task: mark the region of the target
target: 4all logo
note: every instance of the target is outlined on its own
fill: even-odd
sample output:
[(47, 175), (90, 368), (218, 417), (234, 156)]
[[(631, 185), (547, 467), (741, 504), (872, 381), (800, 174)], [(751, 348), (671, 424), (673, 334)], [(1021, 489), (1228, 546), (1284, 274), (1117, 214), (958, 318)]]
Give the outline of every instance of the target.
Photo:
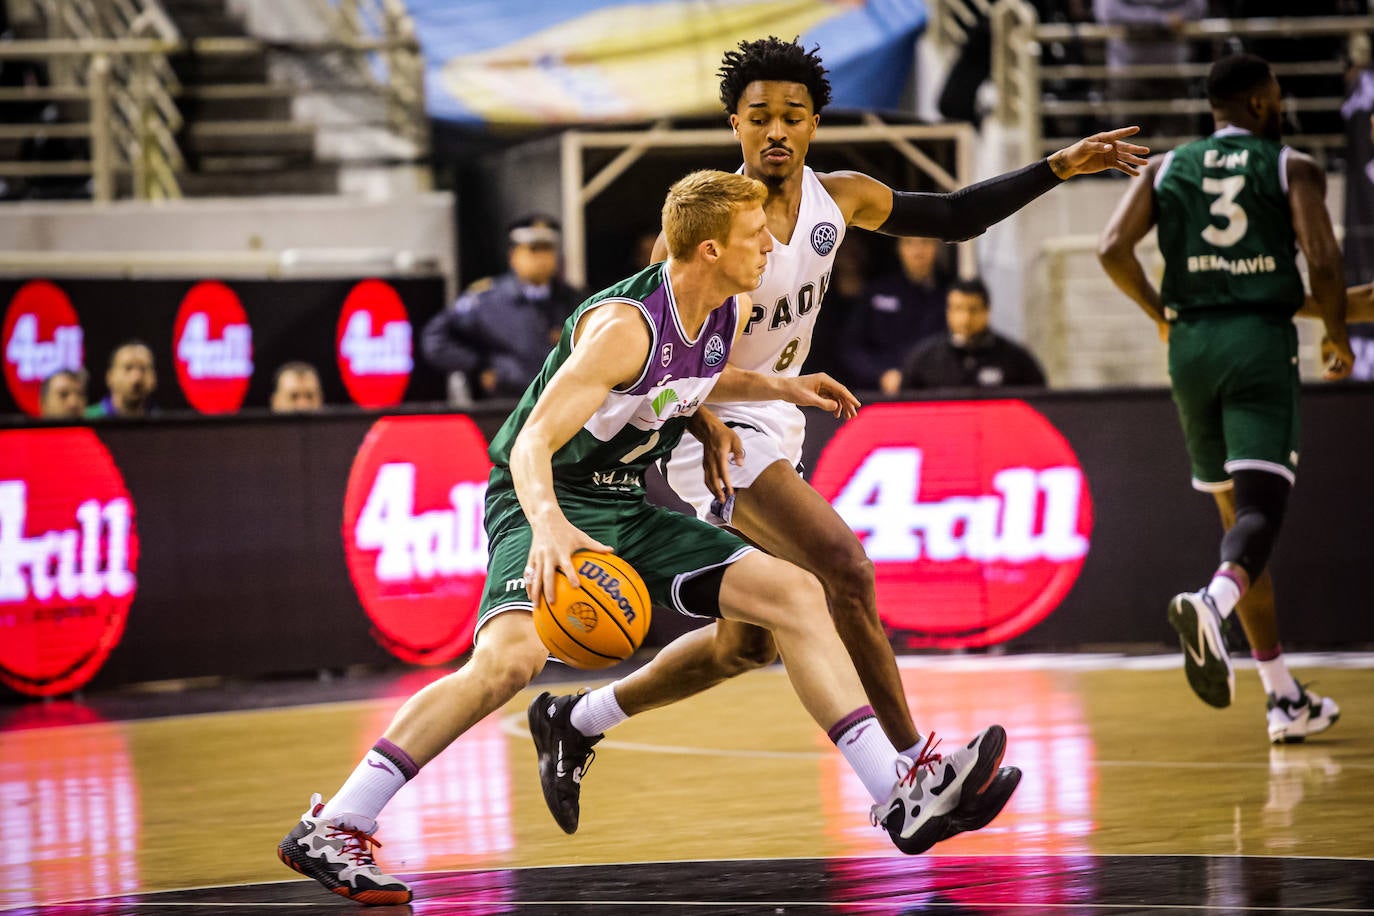
[(405, 306), (395, 289), (382, 280), (370, 279), (358, 283), (346, 298), (337, 327), (337, 358), (344, 385), (350, 396), (359, 406), (371, 408), (393, 406), (401, 401), (408, 386), (413, 368), (412, 329)]
[(217, 281), (203, 281), (192, 287), (184, 298), (175, 322), (173, 345), (177, 377), (189, 403), (203, 414), (234, 413), (242, 406), (253, 372), (251, 327), (238, 297), (231, 288)]
[(487, 541), (483, 521), (485, 488), (491, 468), (485, 438), (470, 418), (463, 416), (385, 417), (373, 425), (360, 448), (350, 473), (344, 507), (343, 534), (347, 566), (360, 600), (373, 625), (377, 642), (398, 658), (412, 663), (441, 663), (457, 656), (471, 646), (478, 608), (486, 582)]
[(1050, 614), (1073, 586), (1088, 552), (1093, 519), (1091, 499), (1080, 465), (1064, 437), (1039, 413), (1022, 401), (967, 402), (878, 405), (866, 408), (828, 443), (812, 482), (858, 535), (875, 567), (879, 613), (888, 626), (911, 633), (915, 646), (966, 647), (994, 644), (1019, 635)]
[(135, 592), (138, 545), (133, 505), (121, 475), (103, 444), (89, 428), (0, 432), (0, 681), (20, 692), (36, 696), (58, 695), (80, 688), (98, 671), (121, 637)]
[(69, 298), (61, 288), (49, 281), (36, 280), (25, 284), (16, 292), (6, 312), (0, 344), (3, 348), (2, 358), (7, 385), (18, 406), (30, 416), (40, 416), (40, 393), (43, 380), (59, 369), (81, 369), (84, 359), (83, 332)]

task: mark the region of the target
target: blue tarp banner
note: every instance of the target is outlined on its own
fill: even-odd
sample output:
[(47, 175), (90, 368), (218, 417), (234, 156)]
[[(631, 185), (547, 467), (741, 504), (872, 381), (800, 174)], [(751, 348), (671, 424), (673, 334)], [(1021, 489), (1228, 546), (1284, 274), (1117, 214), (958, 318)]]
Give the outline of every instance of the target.
[(914, 41), (928, 19), (924, 0), (464, 0), (408, 0), (427, 62), (428, 109), (432, 117), (471, 123), (543, 124), (632, 121), (719, 112), (717, 69), (723, 53), (744, 39), (799, 36), (806, 47), (818, 46), (831, 78), (834, 108), (894, 109), (912, 66)]

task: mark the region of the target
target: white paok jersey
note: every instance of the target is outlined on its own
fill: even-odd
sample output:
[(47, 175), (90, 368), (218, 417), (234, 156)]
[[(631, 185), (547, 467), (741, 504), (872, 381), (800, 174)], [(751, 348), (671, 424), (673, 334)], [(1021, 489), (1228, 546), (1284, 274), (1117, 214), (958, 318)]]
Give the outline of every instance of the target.
[(809, 351), (821, 300), (829, 284), (835, 253), (845, 234), (845, 221), (841, 211), (810, 167), (804, 167), (801, 201), (796, 226), (788, 245), (775, 238), (759, 288), (749, 294), (754, 303), (742, 336), (736, 343), (729, 362), (738, 367), (762, 373), (797, 376)]
[[(811, 168), (804, 168), (801, 201), (796, 225), (788, 245), (775, 238), (760, 285), (749, 294), (754, 303), (729, 357), (730, 364), (767, 375), (799, 376), (808, 353), (823, 297), (829, 285), (834, 258), (846, 228), (844, 216)], [(718, 417), (746, 437), (759, 436), (769, 440), (763, 447), (746, 445), (746, 466), (732, 471), (732, 484), (747, 488), (770, 462), (784, 459), (795, 465), (800, 462), (804, 430), (804, 416), (796, 405), (775, 401), (708, 404)], [(688, 434), (675, 449), (665, 471), (674, 491), (706, 519), (711, 497), (705, 487), (700, 444)]]

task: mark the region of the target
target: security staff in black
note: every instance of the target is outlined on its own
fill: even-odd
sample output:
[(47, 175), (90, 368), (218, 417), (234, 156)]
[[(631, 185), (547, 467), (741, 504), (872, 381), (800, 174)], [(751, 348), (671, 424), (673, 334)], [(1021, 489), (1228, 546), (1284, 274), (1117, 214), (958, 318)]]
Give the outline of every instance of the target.
[[(1347, 377), (1353, 362), (1346, 327), (1342, 258), (1325, 205), (1325, 175), (1311, 158), (1281, 144), (1282, 96), (1268, 63), (1250, 54), (1218, 60), (1209, 73), (1208, 89), (1216, 130), (1210, 137), (1182, 146), (1148, 168), (1129, 190), (1103, 234), (1098, 255), (1110, 278), (1155, 320), (1168, 343), (1171, 385), (1191, 460), (1194, 487), (1214, 495), (1225, 529), (1217, 572), (1205, 589), (1173, 597), (1167, 615), (1180, 638), (1188, 682), (1204, 701), (1219, 708), (1231, 704), (1235, 678), (1220, 628), (1237, 609), (1268, 696), (1268, 733), (1274, 743), (1293, 742), (1329, 728), (1340, 714), (1335, 702), (1301, 688), (1284, 665), (1267, 563), (1281, 525), (1298, 460), (1299, 384), (1294, 314), (1303, 306), (1304, 291), (1295, 260), (1299, 247), (1307, 258), (1313, 297), (1334, 347), (1324, 369), (1327, 378)], [(1160, 291), (1154, 290), (1133, 250), (1156, 223), (1166, 270)]]

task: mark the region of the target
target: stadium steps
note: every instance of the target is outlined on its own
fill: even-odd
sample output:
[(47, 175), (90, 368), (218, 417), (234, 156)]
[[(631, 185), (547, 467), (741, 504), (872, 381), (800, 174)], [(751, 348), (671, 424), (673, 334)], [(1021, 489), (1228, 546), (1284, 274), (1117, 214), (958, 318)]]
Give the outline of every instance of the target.
[[(320, 161), (317, 155), (317, 129), (313, 124), (293, 119), (293, 103), (298, 93), (295, 88), (271, 82), (267, 53), (259, 48), (224, 53), (181, 54), (169, 60), (182, 85), (177, 102), (186, 123), (178, 139), (188, 168), (179, 177), (185, 196), (238, 196), (286, 193), (337, 193), (338, 166)], [(239, 39), (251, 37), (241, 21), (229, 13), (225, 0), (163, 0), (165, 10), (186, 39)]]

